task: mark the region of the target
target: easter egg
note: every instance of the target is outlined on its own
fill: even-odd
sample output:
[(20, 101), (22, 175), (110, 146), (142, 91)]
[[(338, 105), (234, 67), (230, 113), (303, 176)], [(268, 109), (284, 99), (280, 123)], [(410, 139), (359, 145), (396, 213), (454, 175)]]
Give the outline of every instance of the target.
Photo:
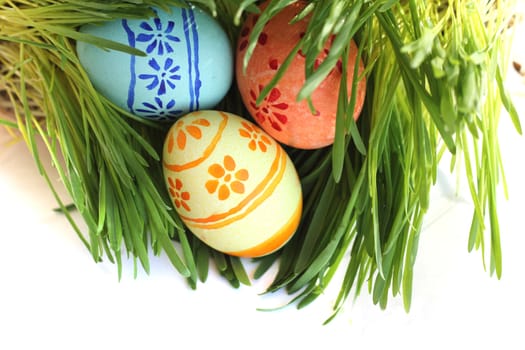
[(171, 7), (169, 12), (155, 9), (156, 16), (148, 19), (134, 19), (112, 20), (99, 25), (89, 24), (81, 27), (79, 31), (130, 46), (146, 53), (144, 57), (113, 50), (106, 50), (82, 41), (77, 42), (77, 55), (94, 87), (112, 102), (138, 116), (158, 120), (174, 120), (179, 116), (191, 111), (212, 108), (218, 104), (226, 94), (233, 79), (233, 54), (229, 38), (216, 20), (204, 12), (196, 8)]
[[(259, 38), (245, 71), (243, 71), (243, 63), (251, 32), (258, 19), (258, 14), (250, 14), (243, 25), (237, 44), (236, 55), (236, 79), (244, 104), (257, 123), (271, 136), (282, 143), (296, 148), (307, 149), (315, 149), (330, 145), (334, 142), (339, 87), (343, 71), (341, 59), (312, 94), (313, 110), (306, 100), (297, 101), (298, 94), (305, 82), (305, 57), (302, 51), (298, 52), (282, 77), (260, 104), (256, 104), (262, 90), (273, 78), (293, 48), (305, 34), (308, 23), (309, 16), (290, 25), (290, 21), (305, 7), (305, 2), (299, 1), (283, 9), (266, 24)], [(347, 74), (347, 88), (349, 99), (351, 95), (354, 68), (357, 63), (360, 76), (364, 69), (362, 61), (357, 58), (358, 50), (356, 44), (352, 40), (349, 52)], [(366, 81), (362, 78), (357, 84), (356, 100), (353, 118), (357, 119), (362, 109), (365, 97)], [(315, 59), (314, 70), (327, 57), (333, 38), (325, 46), (323, 52)]]
[(227, 254), (243, 257), (254, 257), (266, 255), (282, 247), (293, 235), (298, 227), (302, 211), (302, 195), (300, 182), (294, 165), (285, 151), (280, 145), (255, 124), (233, 114), (217, 111), (196, 111), (183, 116), (172, 125), (165, 140), (163, 152), (163, 166), (165, 181), (175, 209), (189, 230), (210, 247)]

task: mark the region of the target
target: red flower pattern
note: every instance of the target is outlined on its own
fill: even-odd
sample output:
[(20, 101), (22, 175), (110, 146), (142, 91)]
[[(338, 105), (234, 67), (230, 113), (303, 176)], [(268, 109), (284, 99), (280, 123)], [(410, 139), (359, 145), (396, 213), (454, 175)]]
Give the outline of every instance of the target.
[[(259, 16), (254, 16), (251, 24), (248, 24), (241, 30), (239, 44), (239, 51), (242, 51), (246, 49), (249, 43), (249, 36), (253, 27), (256, 23), (259, 18)], [(263, 32), (259, 35), (258, 40), (258, 44), (262, 46), (266, 44), (268, 37), (267, 33)]]
[(278, 88), (273, 88), (268, 95), (267, 95), (259, 106), (256, 103), (258, 97), (263, 89), (263, 85), (259, 85), (259, 91), (250, 90), (250, 96), (251, 98), (250, 105), (255, 111), (254, 116), (261, 125), (267, 121), (270, 123), (271, 127), (277, 131), (282, 131), (282, 126), (288, 122), (288, 117), (283, 113), (290, 107), (287, 103), (278, 101), (282, 94)]
[(278, 60), (274, 58), (270, 58), (269, 62), (268, 64), (270, 69), (274, 70), (278, 70), (279, 66), (279, 62)]
[[(321, 63), (325, 60), (329, 53), (329, 48), (324, 47), (324, 49), (315, 60), (314, 63), (314, 70), (317, 70)], [(339, 59), (336, 64), (336, 68), (341, 75), (342, 71), (342, 61), (343, 60)], [(305, 55), (301, 48), (298, 53), (302, 58), (305, 58)], [(329, 39), (330, 43), (330, 47), (331, 47), (335, 38), (335, 36), (333, 36)], [(305, 34), (306, 33), (302, 32), (300, 34), (300, 38), (303, 38)]]

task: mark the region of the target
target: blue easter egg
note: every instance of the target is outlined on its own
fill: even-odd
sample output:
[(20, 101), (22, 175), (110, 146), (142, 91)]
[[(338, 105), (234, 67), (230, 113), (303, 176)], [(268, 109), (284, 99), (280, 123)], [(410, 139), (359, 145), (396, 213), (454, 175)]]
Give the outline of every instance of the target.
[(230, 42), (225, 32), (216, 20), (201, 10), (194, 8), (170, 7), (170, 13), (156, 8), (156, 17), (145, 19), (126, 19), (109, 21), (100, 25), (90, 24), (81, 27), (80, 31), (127, 45), (140, 50), (147, 54), (143, 57), (118, 51), (102, 49), (86, 42), (77, 42), (77, 52), (79, 59), (95, 88), (115, 104), (141, 117), (159, 120), (175, 120), (178, 116), (200, 109), (211, 109), (223, 99), (230, 87), (233, 76), (233, 55)]

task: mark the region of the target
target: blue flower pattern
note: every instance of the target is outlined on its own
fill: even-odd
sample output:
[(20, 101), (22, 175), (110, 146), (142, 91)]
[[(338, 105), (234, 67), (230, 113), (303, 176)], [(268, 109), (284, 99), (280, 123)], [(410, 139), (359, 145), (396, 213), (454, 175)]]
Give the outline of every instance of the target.
[(157, 119), (162, 120), (168, 120), (173, 119), (181, 115), (183, 111), (175, 108), (176, 102), (172, 99), (165, 103), (157, 96), (154, 103), (144, 102), (143, 104), (143, 108), (136, 109), (136, 111), (141, 113), (145, 117)]
[(136, 39), (138, 42), (147, 43), (146, 53), (150, 54), (157, 48), (157, 55), (162, 55), (165, 53), (173, 53), (174, 51), (172, 44), (180, 42), (180, 38), (171, 34), (175, 26), (175, 21), (168, 21), (166, 28), (163, 28), (161, 20), (158, 18), (153, 18), (153, 26), (147, 22), (142, 22), (139, 27), (145, 30), (145, 32), (139, 34)]
[[(181, 79), (181, 66), (177, 63), (184, 57), (177, 57), (176, 52), (185, 52), (189, 55), (187, 64), (191, 65), (189, 73), (189, 79), (190, 111), (198, 107), (198, 100), (200, 84), (198, 65), (198, 37), (194, 23), (193, 10), (182, 10), (180, 22), (172, 20), (162, 20), (158, 17), (132, 24), (125, 20), (121, 22), (127, 34), (130, 46), (138, 48), (146, 53), (147, 57), (132, 56), (130, 64), (131, 76), (127, 104), (131, 112), (149, 119), (164, 120), (172, 120), (181, 115), (187, 107), (177, 106), (174, 98), (176, 90)], [(141, 101), (135, 97), (135, 89), (139, 86), (155, 93), (152, 101)], [(185, 37), (185, 43), (175, 33), (176, 26), (181, 26)], [(147, 60), (139, 67), (148, 67), (140, 72), (136, 72), (137, 62)], [(195, 47), (189, 45), (190, 40)], [(176, 45), (182, 45), (179, 49)]]
[(154, 74), (140, 74), (138, 77), (143, 80), (152, 80), (147, 87), (150, 91), (158, 87), (157, 94), (160, 96), (166, 94), (166, 84), (171, 90), (176, 88), (175, 81), (181, 79), (181, 76), (176, 73), (180, 70), (180, 66), (174, 64), (174, 60), (167, 57), (162, 67), (155, 59), (149, 59), (148, 65), (154, 70)]

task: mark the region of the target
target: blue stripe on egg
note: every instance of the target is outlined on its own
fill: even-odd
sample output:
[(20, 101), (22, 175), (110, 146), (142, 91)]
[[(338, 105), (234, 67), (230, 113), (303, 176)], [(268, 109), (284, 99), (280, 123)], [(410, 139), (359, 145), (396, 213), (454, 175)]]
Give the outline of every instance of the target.
[[(130, 57), (130, 82), (129, 86), (128, 91), (127, 105), (129, 110), (133, 113), (134, 97), (134, 91), (136, 82), (135, 65), (136, 56), (132, 55)], [(129, 26), (126, 19), (122, 20), (122, 25), (127, 35), (128, 43), (131, 47), (135, 48), (135, 37), (134, 33)]]

